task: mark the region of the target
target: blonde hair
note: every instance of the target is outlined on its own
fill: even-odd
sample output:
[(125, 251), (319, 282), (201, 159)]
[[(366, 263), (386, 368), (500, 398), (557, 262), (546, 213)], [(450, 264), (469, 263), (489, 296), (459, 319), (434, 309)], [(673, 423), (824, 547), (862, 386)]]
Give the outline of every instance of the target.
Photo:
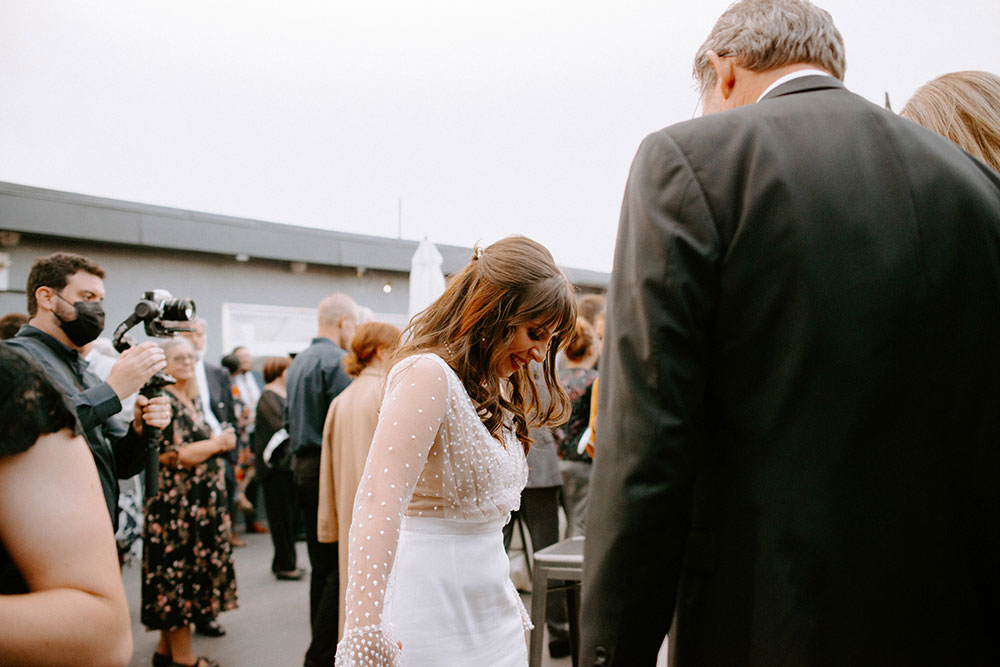
[(961, 71), (943, 75), (921, 86), (904, 106), (901, 115), (949, 139), (968, 152), (984, 161), (994, 169), (1000, 172), (1000, 76), (986, 71)]
[[(569, 415), (570, 401), (555, 375), (555, 357), (573, 330), (577, 308), (572, 286), (544, 246), (526, 237), (514, 235), (503, 239), (485, 248), (477, 247), (469, 264), (450, 279), (444, 293), (430, 306), (416, 315), (407, 331), (411, 339), (396, 353), (396, 359), (427, 351), (438, 353), (456, 372), (477, 408), (484, 426), (496, 438), (504, 422), (504, 410), (511, 414), (516, 435), (527, 451), (531, 443), (529, 427), (557, 425)], [(552, 400), (544, 407), (530, 366), (522, 367), (506, 380), (504, 389), (495, 370), (518, 326), (534, 322), (551, 329), (552, 334), (541, 372)]]
[[(165, 339), (160, 343), (160, 347), (168, 358), (172, 349), (178, 346), (187, 346), (196, 357), (197, 353), (193, 344), (187, 337), (180, 335)], [(198, 398), (200, 394), (197, 380), (193, 378), (187, 382), (186, 388), (186, 392), (187, 397), (193, 400)]]
[(731, 5), (718, 19), (709, 35), (696, 52), (693, 74), (702, 96), (715, 85), (716, 73), (706, 53), (711, 50), (722, 56), (735, 56), (737, 65), (753, 72), (768, 71), (791, 64), (806, 63), (820, 67), (842, 81), (846, 68), (844, 42), (829, 13), (806, 0), (742, 0)]

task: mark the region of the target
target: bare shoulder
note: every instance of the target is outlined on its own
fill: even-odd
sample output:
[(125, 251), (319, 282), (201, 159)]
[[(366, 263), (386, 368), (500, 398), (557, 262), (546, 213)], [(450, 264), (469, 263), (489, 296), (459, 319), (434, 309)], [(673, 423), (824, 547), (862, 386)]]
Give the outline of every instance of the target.
[[(117, 566), (112, 530), (93, 458), (83, 438), (64, 430), (40, 436), (32, 448), (21, 454), (0, 459), (0, 530), (10, 554), (30, 585), (39, 588), (48, 588), (75, 579), (90, 580), (87, 568), (94, 569), (88, 559), (73, 560), (72, 554), (103, 555), (111, 565)], [(60, 559), (68, 559), (78, 564), (67, 567)], [(37, 531), (37, 525), (46, 525), (46, 531)]]

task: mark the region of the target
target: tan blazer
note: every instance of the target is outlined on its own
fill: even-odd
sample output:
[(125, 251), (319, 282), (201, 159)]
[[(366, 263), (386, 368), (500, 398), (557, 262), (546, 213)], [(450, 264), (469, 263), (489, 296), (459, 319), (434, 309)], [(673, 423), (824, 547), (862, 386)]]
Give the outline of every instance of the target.
[(317, 526), (318, 541), (329, 543), (338, 542), (340, 581), (340, 593), (339, 634), (342, 634), (344, 618), (344, 601), (347, 582), (348, 539), (355, 494), (363, 473), (368, 453), (377, 423), (378, 413), (385, 387), (385, 372), (369, 367), (331, 402), (323, 429), (319, 485), (319, 500)]

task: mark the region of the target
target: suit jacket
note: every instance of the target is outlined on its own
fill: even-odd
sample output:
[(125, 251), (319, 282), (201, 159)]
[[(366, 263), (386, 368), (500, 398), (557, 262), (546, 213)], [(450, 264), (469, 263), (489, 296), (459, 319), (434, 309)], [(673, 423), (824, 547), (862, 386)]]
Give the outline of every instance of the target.
[(673, 665), (998, 664), (1000, 540), (1000, 243), (1000, 176), (951, 143), (852, 94), (833, 78), (812, 75), (784, 83), (756, 104), (675, 125), (647, 137), (634, 160), (624, 199), (610, 291), (599, 408), (600, 437), (591, 487), (583, 599), (583, 664), (652, 665), (668, 626)]
[[(228, 424), (235, 429), (238, 424), (233, 395), (231, 374), (225, 369), (205, 362), (205, 372), (209, 390), (210, 406), (214, 415), (220, 424)], [(233, 464), (238, 461), (238, 451), (234, 449), (222, 455)], [(227, 474), (232, 473), (227, 467)]]
[(209, 386), (210, 404), (213, 413), (220, 424), (227, 423), (235, 427), (237, 423), (237, 416), (235, 412), (232, 388), (232, 381), (230, 373), (222, 367), (205, 363), (206, 378)]

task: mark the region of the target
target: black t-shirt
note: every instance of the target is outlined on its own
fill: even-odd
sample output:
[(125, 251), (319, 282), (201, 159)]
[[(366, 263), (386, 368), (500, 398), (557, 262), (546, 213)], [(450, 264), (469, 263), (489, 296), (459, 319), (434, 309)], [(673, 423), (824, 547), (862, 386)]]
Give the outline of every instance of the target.
[[(7, 457), (22, 453), (31, 447), (40, 436), (67, 428), (77, 435), (81, 432), (73, 407), (66, 395), (51, 381), (42, 367), (35, 360), (5, 344), (0, 344), (0, 457)], [(20, 574), (14, 566), (0, 537), (0, 594), (27, 593), (27, 588)], [(39, 489), (39, 493), (48, 493), (46, 489)], [(32, 502), (30, 498), (23, 502)]]

